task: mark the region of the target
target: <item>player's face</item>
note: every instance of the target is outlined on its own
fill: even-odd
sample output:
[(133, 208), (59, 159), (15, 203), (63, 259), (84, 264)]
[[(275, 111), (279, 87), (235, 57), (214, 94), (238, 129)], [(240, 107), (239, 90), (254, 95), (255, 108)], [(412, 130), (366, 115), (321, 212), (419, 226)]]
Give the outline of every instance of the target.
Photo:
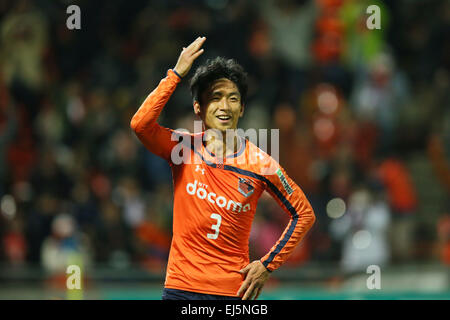
[(194, 110), (204, 122), (206, 129), (217, 129), (223, 131), (230, 129), (236, 129), (239, 119), (243, 114), (244, 108), (241, 102), (241, 97), (238, 89), (235, 83), (225, 78), (215, 80), (209, 89), (204, 91), (201, 99), (202, 103), (201, 107), (198, 102), (194, 103)]

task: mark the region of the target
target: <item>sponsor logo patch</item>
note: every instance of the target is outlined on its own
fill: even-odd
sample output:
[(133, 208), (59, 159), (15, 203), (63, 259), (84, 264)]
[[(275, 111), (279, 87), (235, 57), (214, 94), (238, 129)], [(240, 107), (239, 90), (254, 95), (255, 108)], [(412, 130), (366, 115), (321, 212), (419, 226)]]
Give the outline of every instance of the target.
[(293, 193), (293, 189), (292, 188), (289, 184), (286, 178), (280, 168), (276, 171), (276, 172), (286, 192), (290, 195)]

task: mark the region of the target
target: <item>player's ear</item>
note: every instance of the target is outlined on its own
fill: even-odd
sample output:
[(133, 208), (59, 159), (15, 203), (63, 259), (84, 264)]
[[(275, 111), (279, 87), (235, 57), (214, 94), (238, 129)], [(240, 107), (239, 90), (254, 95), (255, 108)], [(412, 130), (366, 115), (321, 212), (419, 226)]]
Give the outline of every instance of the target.
[(245, 107), (244, 104), (241, 104), (241, 109), (239, 117), (242, 117), (243, 116)]
[(193, 105), (194, 113), (198, 116), (200, 117), (201, 109), (199, 102), (197, 101), (198, 100), (194, 101)]

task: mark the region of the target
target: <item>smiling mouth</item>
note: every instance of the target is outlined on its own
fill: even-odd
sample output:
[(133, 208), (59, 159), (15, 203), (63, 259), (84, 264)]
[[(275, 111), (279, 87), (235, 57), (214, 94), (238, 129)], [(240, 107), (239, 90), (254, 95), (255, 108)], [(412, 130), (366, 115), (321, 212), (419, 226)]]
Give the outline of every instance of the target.
[(215, 117), (221, 121), (229, 121), (231, 118), (231, 116), (227, 115), (220, 115)]

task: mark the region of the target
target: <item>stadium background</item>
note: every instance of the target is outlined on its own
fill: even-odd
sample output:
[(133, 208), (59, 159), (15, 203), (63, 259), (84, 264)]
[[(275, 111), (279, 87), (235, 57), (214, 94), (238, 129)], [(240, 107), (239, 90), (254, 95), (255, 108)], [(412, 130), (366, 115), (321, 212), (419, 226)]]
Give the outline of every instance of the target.
[[(323, 0), (241, 1), (236, 0), (172, 1), (87, 1), (19, 0), (0, 2), (0, 299), (160, 299), (171, 236), (172, 186), (169, 165), (146, 151), (129, 128), (130, 119), (145, 97), (175, 63), (181, 48), (199, 36), (206, 36), (205, 52), (196, 64), (218, 55), (237, 59), (250, 74), (249, 100), (240, 128), (280, 128), (280, 162), (309, 197), (318, 219), (310, 234), (285, 265), (271, 276), (260, 299), (450, 299), (450, 117), (449, 84), (450, 48), (449, 35), (450, 3), (444, 0), (401, 0), (397, 1)], [(250, 243), (251, 254), (254, 259), (266, 253), (285, 227), (288, 217), (270, 197), (263, 196), (258, 206)], [(193, 113), (186, 79), (179, 86), (164, 111), (160, 123), (167, 127), (192, 129)], [(83, 290), (65, 291), (66, 269), (71, 263), (82, 266)], [(381, 30), (367, 30), (365, 9), (372, 3), (381, 7)], [(81, 8), (81, 30), (68, 30), (66, 8), (73, 3)], [(381, 267), (381, 290), (369, 290), (366, 285), (368, 265)]]

